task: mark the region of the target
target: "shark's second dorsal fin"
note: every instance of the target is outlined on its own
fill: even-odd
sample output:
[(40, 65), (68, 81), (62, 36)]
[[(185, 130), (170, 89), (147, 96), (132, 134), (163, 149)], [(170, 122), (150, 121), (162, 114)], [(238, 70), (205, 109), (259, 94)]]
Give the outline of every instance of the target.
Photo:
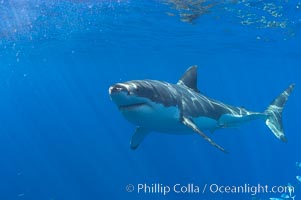
[(200, 92), (197, 87), (197, 66), (195, 65), (190, 67), (189, 67), (178, 82), (177, 84), (180, 85), (184, 85), (192, 89), (196, 92)]

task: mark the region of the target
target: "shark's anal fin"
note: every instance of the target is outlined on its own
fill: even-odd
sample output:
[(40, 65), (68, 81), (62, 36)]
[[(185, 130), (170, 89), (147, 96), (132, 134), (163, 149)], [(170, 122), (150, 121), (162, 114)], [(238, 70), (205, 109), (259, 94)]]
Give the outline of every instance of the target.
[(217, 144), (205, 134), (200, 130), (199, 129), (193, 122), (193, 121), (184, 116), (182, 118), (182, 123), (188, 127), (190, 128), (197, 133), (212, 145), (220, 150), (225, 153), (228, 153), (225, 149)]
[(150, 132), (149, 130), (142, 127), (137, 127), (131, 139), (130, 146), (132, 150), (133, 150), (137, 149), (140, 144), (148, 134)]

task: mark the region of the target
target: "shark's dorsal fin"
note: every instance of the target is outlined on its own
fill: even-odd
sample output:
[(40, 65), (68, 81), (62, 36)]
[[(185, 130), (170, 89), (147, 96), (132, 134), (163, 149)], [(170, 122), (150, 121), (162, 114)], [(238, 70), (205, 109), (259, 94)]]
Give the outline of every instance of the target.
[(190, 67), (189, 67), (178, 82), (177, 84), (180, 85), (184, 85), (192, 89), (196, 92), (200, 92), (197, 87), (197, 66), (195, 65)]

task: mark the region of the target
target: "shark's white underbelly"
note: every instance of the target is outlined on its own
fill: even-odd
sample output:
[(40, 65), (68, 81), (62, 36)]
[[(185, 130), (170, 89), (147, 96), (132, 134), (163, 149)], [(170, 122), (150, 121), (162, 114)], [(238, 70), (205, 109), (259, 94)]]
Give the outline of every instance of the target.
[[(178, 107), (165, 107), (159, 104), (152, 104), (151, 106), (147, 105), (140, 106), (139, 108), (122, 110), (122, 113), (127, 120), (134, 124), (148, 129), (154, 131), (171, 134), (190, 134), (195, 133), (191, 129), (181, 123), (180, 118), (180, 113)], [(217, 121), (208, 117), (203, 116), (196, 118), (191, 118), (198, 127), (202, 130), (215, 130), (217, 127)]]

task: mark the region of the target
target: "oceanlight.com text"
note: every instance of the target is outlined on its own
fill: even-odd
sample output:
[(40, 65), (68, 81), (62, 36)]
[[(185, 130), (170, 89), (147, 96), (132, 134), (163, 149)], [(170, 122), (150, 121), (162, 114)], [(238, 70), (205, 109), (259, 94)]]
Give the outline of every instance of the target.
[[(293, 193), (295, 188), (292, 186), (275, 186), (263, 185), (259, 184), (255, 185), (245, 184), (237, 186), (230, 186), (215, 184), (211, 184), (208, 189), (210, 193), (217, 194), (215, 193), (224, 194), (250, 194), (254, 196), (254, 195), (268, 193), (274, 194)], [(208, 185), (205, 185), (205, 190), (207, 190)]]
[(182, 184), (178, 183), (170, 185), (159, 183), (148, 184), (146, 183), (139, 183), (137, 184), (128, 184), (125, 188), (127, 192), (132, 193), (134, 192), (140, 194), (167, 195), (171, 193), (178, 194), (226, 194), (224, 195), (231, 194), (249, 194), (253, 196), (260, 194), (282, 194), (286, 193), (293, 194), (296, 189), (292, 186), (273, 186), (261, 184), (253, 185), (248, 184), (236, 185), (224, 185), (218, 184), (212, 183), (214, 184), (205, 184), (201, 185), (193, 183)]

